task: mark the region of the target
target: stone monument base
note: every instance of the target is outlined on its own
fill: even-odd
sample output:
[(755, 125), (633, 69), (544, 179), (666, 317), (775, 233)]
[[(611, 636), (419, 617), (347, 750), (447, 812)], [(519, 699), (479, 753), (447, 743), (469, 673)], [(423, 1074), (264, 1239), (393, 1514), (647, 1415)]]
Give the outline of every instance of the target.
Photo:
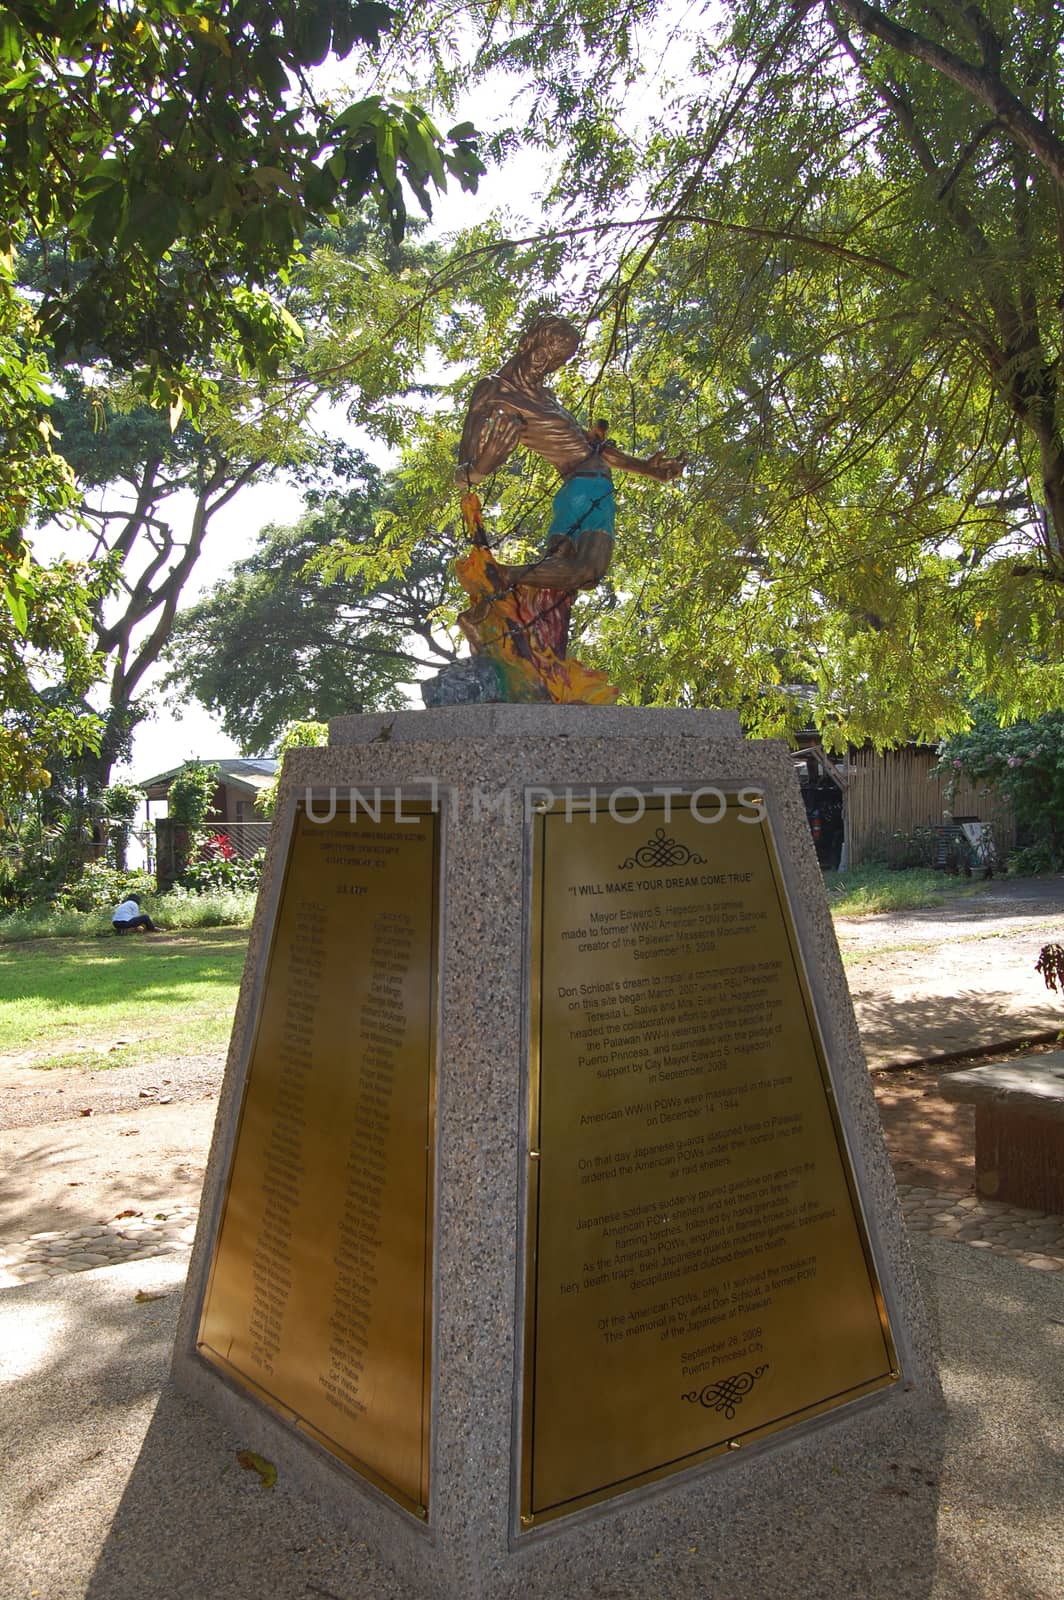
[(942, 1412), (930, 1340), (801, 798), (784, 746), (743, 740), (731, 714), (618, 708), (476, 705), (335, 721), (329, 748), (288, 754), (233, 1034), (174, 1363), (177, 1380), (396, 1568), (409, 1594), (431, 1600), (516, 1600), (531, 1596), (685, 1596), (740, 1600), (929, 1595)]

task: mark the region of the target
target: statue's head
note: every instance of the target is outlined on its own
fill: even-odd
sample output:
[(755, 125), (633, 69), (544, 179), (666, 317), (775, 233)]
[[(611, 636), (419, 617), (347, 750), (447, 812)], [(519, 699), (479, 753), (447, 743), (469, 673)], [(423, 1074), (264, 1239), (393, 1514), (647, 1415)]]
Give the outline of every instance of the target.
[(565, 318), (546, 314), (535, 319), (521, 336), (515, 357), (527, 371), (537, 378), (557, 370), (574, 356), (580, 345), (581, 337), (574, 325)]

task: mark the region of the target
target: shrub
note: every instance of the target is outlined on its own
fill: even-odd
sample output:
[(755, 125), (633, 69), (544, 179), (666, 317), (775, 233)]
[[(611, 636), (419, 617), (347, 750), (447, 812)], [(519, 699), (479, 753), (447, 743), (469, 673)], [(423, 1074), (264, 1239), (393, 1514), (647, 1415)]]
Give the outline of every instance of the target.
[(1052, 871), (1064, 866), (1064, 712), (1052, 712), (1034, 722), (1017, 722), (1003, 728), (990, 711), (983, 709), (977, 715), (971, 731), (953, 737), (940, 746), (936, 773), (947, 778), (956, 782), (963, 773), (971, 782), (991, 785), (1012, 803), (1018, 828), (1038, 854), (1027, 854), (1027, 860), (1040, 865), (1013, 866), (1026, 852), (1021, 852), (1010, 860), (1010, 871)]
[(170, 783), (168, 794), (168, 815), (173, 822), (192, 831), (201, 826), (209, 811), (217, 785), (217, 768), (198, 761), (188, 761)]
[(210, 891), (197, 893), (178, 886), (159, 897), (150, 910), (150, 914), (164, 927), (173, 929), (224, 926), (246, 926), (252, 921), (256, 900), (256, 892), (235, 889)]
[[(297, 721), (287, 725), (278, 740), (277, 753), (282, 760), (286, 752), (294, 748), (323, 747), (328, 746), (328, 723), (314, 721)], [(263, 787), (256, 798), (256, 807), (265, 818), (272, 819), (276, 806), (280, 777), (280, 771), (269, 784)]]
[(1035, 969), (1042, 975), (1046, 988), (1055, 993), (1064, 993), (1064, 948), (1058, 943), (1051, 943), (1042, 947)]
[(218, 776), (217, 768), (198, 761), (187, 761), (180, 772), (172, 779), (167, 793), (169, 819), (175, 828), (175, 838), (184, 840), (179, 855), (182, 872), (196, 855), (197, 836), (210, 809), (217, 786)]
[(0, 907), (13, 909), (44, 900), (53, 895), (70, 871), (70, 860), (62, 854), (62, 828), (57, 824), (34, 832), (9, 829), (0, 834)]
[(265, 850), (246, 860), (232, 855), (219, 855), (200, 860), (186, 867), (179, 881), (179, 886), (197, 894), (231, 890), (246, 893), (257, 892), (265, 855)]
[(937, 840), (931, 827), (917, 827), (911, 833), (879, 831), (870, 837), (864, 852), (869, 863), (901, 870), (933, 867), (936, 859)]
[(1010, 874), (1017, 876), (1034, 876), (1057, 873), (1063, 864), (1058, 850), (1044, 842), (1021, 847), (1012, 852), (1008, 858), (1007, 869)]
[(87, 864), (80, 878), (59, 888), (50, 899), (56, 909), (80, 911), (111, 910), (121, 902), (132, 897), (142, 902), (155, 894), (155, 882), (151, 873), (120, 871), (101, 861)]
[[(176, 889), (160, 896), (142, 898), (141, 905), (161, 929), (177, 929), (249, 925), (254, 914), (255, 894), (231, 890), (200, 894)], [(84, 937), (112, 935), (110, 912), (112, 908), (83, 911), (39, 904), (0, 917), (0, 943), (18, 942), (49, 937)]]
[(54, 937), (85, 937), (112, 932), (109, 913), (101, 911), (86, 912), (57, 909), (51, 906), (38, 904), (0, 916), (0, 942), (7, 943)]

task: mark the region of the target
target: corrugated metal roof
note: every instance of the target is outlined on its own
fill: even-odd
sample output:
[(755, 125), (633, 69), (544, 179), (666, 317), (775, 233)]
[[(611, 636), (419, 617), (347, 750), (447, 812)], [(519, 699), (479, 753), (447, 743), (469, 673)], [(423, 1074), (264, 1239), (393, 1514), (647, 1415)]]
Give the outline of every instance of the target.
[[(272, 780), (279, 770), (280, 762), (274, 758), (227, 758), (205, 759), (199, 764), (217, 769), (219, 783), (225, 783), (255, 791), (259, 790)], [(186, 763), (181, 764), (144, 780), (135, 780), (135, 787), (145, 790), (166, 786), (183, 768)]]

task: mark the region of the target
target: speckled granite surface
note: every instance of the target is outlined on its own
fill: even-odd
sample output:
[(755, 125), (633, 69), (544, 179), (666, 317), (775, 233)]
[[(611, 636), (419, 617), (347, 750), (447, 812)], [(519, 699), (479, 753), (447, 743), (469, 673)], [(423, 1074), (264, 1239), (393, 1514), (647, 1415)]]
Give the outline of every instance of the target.
[[(175, 1356), (177, 1379), (327, 1503), (399, 1572), (411, 1595), (433, 1600), (516, 1600), (517, 1595), (652, 1595), (654, 1551), (695, 1538), (717, 1581), (704, 1592), (735, 1600), (786, 1594), (785, 1575), (800, 1555), (823, 1575), (805, 1594), (868, 1595), (867, 1568), (897, 1510), (889, 1502), (897, 1472), (905, 1477), (906, 1547), (897, 1560), (908, 1576), (895, 1592), (917, 1597), (933, 1531), (934, 1493), (943, 1429), (931, 1344), (800, 796), (784, 746), (741, 740), (731, 714), (618, 708), (473, 706), (338, 720), (329, 751), (295, 751), (289, 756), (240, 1001)], [(833, 1073), (839, 1110), (851, 1146), (905, 1381), (867, 1402), (550, 1526), (516, 1543), (511, 1539), (511, 1456), (514, 1421), (515, 1339), (527, 919), (525, 896), (527, 791), (563, 787), (758, 786), (766, 795)], [(286, 821), (307, 786), (403, 787), (439, 799), (444, 840), (432, 1496), (428, 1527), (419, 1524), (211, 1374), (191, 1352), (211, 1237), (226, 1172), (269, 932), (279, 892)], [(614, 1588), (598, 1588), (605, 1573), (618, 1574)]]

